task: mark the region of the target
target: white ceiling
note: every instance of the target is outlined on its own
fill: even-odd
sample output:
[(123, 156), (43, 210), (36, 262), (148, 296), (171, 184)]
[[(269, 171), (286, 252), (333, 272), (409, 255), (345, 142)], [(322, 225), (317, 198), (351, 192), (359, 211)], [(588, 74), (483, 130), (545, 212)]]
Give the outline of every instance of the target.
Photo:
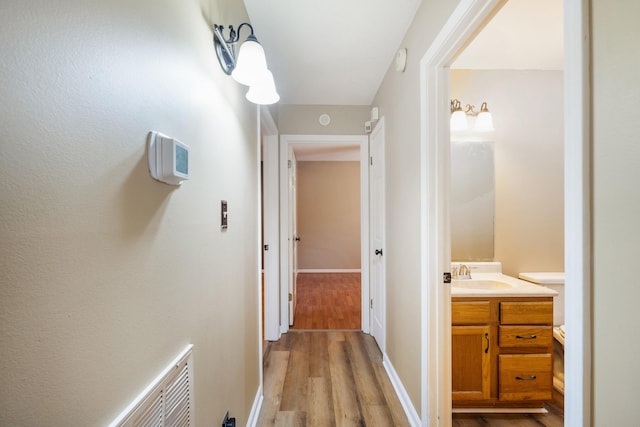
[[(393, 60), (421, 0), (244, 0), (256, 36), (263, 46), (283, 104), (322, 105), (370, 105), (390, 64)], [(562, 69), (563, 27), (562, 0), (510, 0), (459, 57), (452, 68), (491, 69)]]
[(245, 0), (245, 4), (257, 38), (263, 46), (283, 104), (330, 105), (370, 105), (375, 94), (412, 20), (421, 0)]

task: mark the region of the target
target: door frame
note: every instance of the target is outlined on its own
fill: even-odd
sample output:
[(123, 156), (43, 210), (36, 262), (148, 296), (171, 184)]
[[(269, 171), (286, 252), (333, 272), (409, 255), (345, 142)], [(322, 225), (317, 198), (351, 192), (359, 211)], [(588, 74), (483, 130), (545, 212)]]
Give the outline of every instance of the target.
[(285, 333), (289, 331), (288, 294), (288, 279), (287, 274), (289, 270), (287, 249), (288, 233), (288, 196), (287, 167), (288, 151), (289, 144), (315, 144), (360, 145), (360, 175), (361, 183), (360, 187), (361, 225), (361, 330), (368, 334), (370, 330), (369, 311), (369, 195), (368, 163), (369, 153), (368, 137), (364, 135), (280, 135), (280, 142), (280, 261), (280, 332)]
[[(450, 286), (443, 285), (442, 274), (450, 269), (450, 236), (448, 210), (450, 157), (449, 107), (450, 81), (449, 66), (462, 48), (507, 0), (462, 0), (420, 61), (421, 135), (421, 245), (423, 263), (421, 268), (422, 310), (422, 365), (421, 410), (423, 426), (451, 425), (451, 331)], [(564, 0), (564, 69), (565, 223), (565, 244), (566, 300), (575, 302), (565, 306), (566, 325), (568, 332), (565, 347), (566, 368), (565, 375), (565, 426), (591, 425), (591, 287), (590, 266), (591, 250), (590, 227), (590, 87), (589, 0)]]
[(261, 321), (264, 316), (264, 339), (268, 341), (276, 341), (280, 338), (279, 317), (279, 223), (279, 183), (278, 164), (279, 142), (278, 128), (267, 106), (260, 106), (260, 128), (262, 144), (262, 151), (264, 206), (264, 244), (269, 246), (269, 251), (264, 250), (261, 242), (258, 242), (265, 260), (262, 267), (264, 274), (264, 315), (260, 316)]

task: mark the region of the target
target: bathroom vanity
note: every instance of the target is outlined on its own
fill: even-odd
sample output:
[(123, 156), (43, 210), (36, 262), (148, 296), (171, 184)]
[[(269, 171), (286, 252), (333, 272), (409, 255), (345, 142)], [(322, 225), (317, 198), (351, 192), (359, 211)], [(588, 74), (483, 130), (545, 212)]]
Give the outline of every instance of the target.
[(454, 410), (463, 408), (506, 409), (520, 409), (534, 412), (552, 399), (553, 385), (553, 297), (556, 291), (496, 273), (486, 274), (472, 272), (473, 280), (461, 280), (452, 282), (451, 318), (452, 322), (452, 403)]

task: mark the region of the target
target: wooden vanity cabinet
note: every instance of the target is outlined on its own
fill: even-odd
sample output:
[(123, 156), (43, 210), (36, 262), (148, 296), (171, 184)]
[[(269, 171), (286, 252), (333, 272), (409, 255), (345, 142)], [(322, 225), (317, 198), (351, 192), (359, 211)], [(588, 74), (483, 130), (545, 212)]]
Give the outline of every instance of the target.
[(490, 324), (491, 315), (490, 310), (491, 306), (489, 301), (452, 302), (452, 401), (480, 401), (490, 399), (491, 395), (491, 338), (492, 334)]
[(553, 308), (552, 297), (465, 298), (453, 297), (452, 302), (452, 402), (454, 407), (540, 407), (552, 398), (553, 338), (552, 334)]

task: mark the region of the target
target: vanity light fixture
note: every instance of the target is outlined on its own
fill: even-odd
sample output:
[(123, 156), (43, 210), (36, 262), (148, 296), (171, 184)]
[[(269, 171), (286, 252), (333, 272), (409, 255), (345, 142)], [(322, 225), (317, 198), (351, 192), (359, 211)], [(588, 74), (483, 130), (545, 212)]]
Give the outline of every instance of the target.
[[(277, 92), (272, 74), (267, 67), (266, 59), (264, 51), (254, 34), (253, 27), (247, 23), (242, 23), (236, 31), (232, 25), (229, 26), (229, 38), (223, 36), (224, 26), (214, 24), (214, 33), (213, 40), (218, 60), (223, 71), (240, 83), (250, 87), (245, 97), (253, 103), (266, 105), (278, 102), (280, 98)], [(235, 49), (240, 40), (240, 32), (246, 25), (251, 31), (250, 35), (241, 43), (237, 55)]]
[(450, 102), (450, 112), (451, 110), (450, 127), (451, 131), (465, 131), (469, 129), (467, 116), (477, 117), (472, 131), (481, 132), (488, 132), (494, 130), (492, 118), (487, 106), (487, 102), (483, 102), (479, 112), (475, 111), (475, 106), (468, 104), (463, 108), (459, 100), (453, 98)]

